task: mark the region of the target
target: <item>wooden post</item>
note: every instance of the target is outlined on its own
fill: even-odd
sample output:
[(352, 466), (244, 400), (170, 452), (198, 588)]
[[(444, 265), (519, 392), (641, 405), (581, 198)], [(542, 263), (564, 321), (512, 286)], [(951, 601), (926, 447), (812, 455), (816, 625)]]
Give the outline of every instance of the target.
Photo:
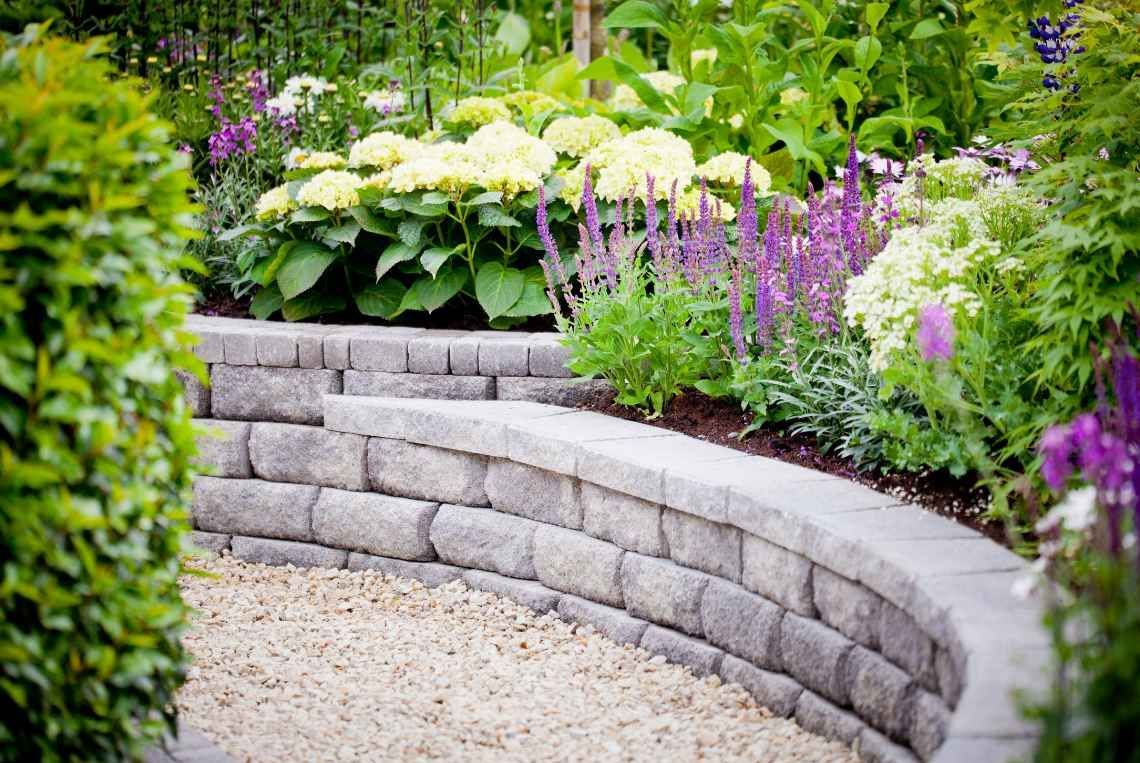
[[(573, 0), (572, 27), (572, 49), (574, 56), (581, 67), (587, 66), (591, 60), (591, 0)], [(582, 81), (582, 95), (589, 95), (589, 81)]]
[[(605, 0), (591, 0), (591, 40), (590, 49), (591, 61), (607, 55), (608, 51), (607, 31), (602, 25), (605, 14)], [(609, 96), (611, 91), (611, 82), (604, 80), (590, 81), (590, 93), (592, 97), (603, 100)]]

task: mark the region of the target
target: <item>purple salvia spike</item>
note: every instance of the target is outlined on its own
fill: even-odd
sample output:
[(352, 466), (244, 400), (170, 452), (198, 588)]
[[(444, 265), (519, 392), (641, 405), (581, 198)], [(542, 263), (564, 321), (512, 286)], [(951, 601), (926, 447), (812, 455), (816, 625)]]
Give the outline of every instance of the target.
[(741, 298), (742, 275), (739, 267), (733, 267), (729, 281), (728, 291), (730, 312), (730, 331), (733, 341), (737, 360), (741, 362), (745, 360), (747, 353), (744, 337)]
[(598, 215), (597, 207), (592, 185), (591, 168), (588, 163), (584, 170), (584, 180), (581, 200), (586, 212), (586, 223), (592, 245), (595, 250), (600, 253), (605, 248), (605, 241)]
[(543, 269), (551, 288), (560, 289), (566, 285), (566, 277), (557, 246), (550, 232), (544, 188), (539, 186), (539, 201), (536, 213), (536, 225), (546, 255), (542, 263)]
[(658, 234), (657, 210), (654, 195), (654, 177), (647, 172), (646, 177), (646, 235), (647, 247), (650, 253), (655, 272), (658, 276), (662, 275), (661, 249)]
[(740, 198), (740, 208), (737, 219), (737, 227), (739, 239), (739, 258), (745, 267), (754, 269), (755, 248), (757, 243), (757, 228), (758, 224), (755, 200), (755, 191), (751, 175), (751, 157), (746, 160), (744, 181), (741, 187)]

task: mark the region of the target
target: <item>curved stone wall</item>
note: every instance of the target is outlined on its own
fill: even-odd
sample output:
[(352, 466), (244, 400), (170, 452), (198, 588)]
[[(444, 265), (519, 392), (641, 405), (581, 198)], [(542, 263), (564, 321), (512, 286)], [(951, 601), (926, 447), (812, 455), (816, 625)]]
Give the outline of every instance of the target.
[[(381, 570), (436, 585), (457, 579), (573, 621), (590, 623), (617, 641), (640, 645), (671, 660), (743, 685), (774, 712), (795, 717), (807, 730), (854, 744), (867, 761), (1003, 761), (1032, 749), (1032, 728), (1019, 719), (1011, 693), (1047, 678), (1048, 639), (1040, 627), (1040, 603), (1012, 598), (1009, 587), (1025, 566), (1015, 555), (962, 526), (839, 478), (713, 445), (645, 425), (533, 402), (372, 397), (278, 381), (271, 392), (249, 391), (259, 401), (244, 408), (214, 390), (208, 412), (240, 411), (256, 421), (203, 419), (202, 460), (214, 473), (196, 480), (193, 516), (197, 544), (253, 561)], [(210, 376), (225, 382), (227, 324), (212, 318), (223, 351)], [(489, 341), (527, 343), (528, 371), (535, 352), (532, 337)], [(266, 375), (294, 372), (301, 366), (266, 366)], [(447, 337), (450, 350), (468, 336)]]

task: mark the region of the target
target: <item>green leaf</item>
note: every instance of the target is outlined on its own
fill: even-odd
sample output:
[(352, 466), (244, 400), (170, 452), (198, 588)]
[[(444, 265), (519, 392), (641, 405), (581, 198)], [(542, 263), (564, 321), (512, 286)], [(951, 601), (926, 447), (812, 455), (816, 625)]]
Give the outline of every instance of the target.
[(400, 263), (413, 259), (420, 251), (418, 247), (413, 247), (401, 242), (395, 242), (387, 247), (378, 260), (375, 271), (377, 282), (381, 279), (391, 268)]
[(721, 88), (709, 84), (698, 82), (692, 82), (686, 87), (683, 111), (692, 117), (695, 113), (697, 119), (704, 117), (706, 101), (717, 93)]
[(909, 39), (914, 40), (919, 40), (931, 38), (942, 34), (945, 30), (938, 18), (927, 18), (917, 24), (910, 34)]
[(282, 308), (284, 297), (275, 283), (259, 290), (250, 303), (250, 313), (256, 318), (260, 320), (268, 319), (274, 313)]
[(816, 9), (810, 0), (798, 0), (797, 5), (807, 19), (812, 30), (814, 36), (818, 38), (822, 37), (827, 25), (827, 21), (817, 8)]
[(811, 161), (814, 167), (819, 171), (826, 173), (823, 157), (816, 152), (807, 147), (803, 137), (801, 125), (782, 119), (778, 124), (764, 123), (760, 125), (775, 138), (783, 142), (794, 159)]
[(354, 221), (350, 221), (329, 229), (324, 234), (324, 238), (331, 241), (353, 245), (362, 228), (360, 224)]
[(405, 220), (400, 223), (398, 227), (398, 238), (409, 247), (417, 247), (421, 245), (422, 231), (427, 222), (423, 220)]
[(845, 102), (847, 109), (847, 120), (849, 129), (854, 125), (855, 109), (863, 97), (859, 87), (853, 83), (845, 79), (836, 78), (835, 83), (840, 96)]
[(628, 29), (645, 28), (664, 29), (669, 26), (669, 21), (665, 14), (654, 4), (645, 0), (627, 0), (608, 14), (602, 22), (602, 27), (606, 29), (624, 28)]
[(290, 222), (295, 223), (319, 222), (327, 219), (331, 216), (328, 211), (320, 207), (306, 207), (298, 210), (293, 213), (290, 218)]
[(227, 230), (218, 235), (215, 240), (219, 242), (225, 242), (249, 235), (259, 233), (263, 230), (259, 224), (247, 224), (234, 227)]
[(526, 50), (530, 43), (531, 37), (530, 25), (525, 18), (516, 13), (507, 12), (504, 15), (494, 36), (495, 41), (502, 44), (510, 55), (519, 56)]
[(531, 267), (524, 271), (525, 281), (524, 289), (518, 300), (503, 315), (507, 317), (517, 317), (521, 318), (552, 313), (552, 307), (546, 293), (547, 283), (541, 268)]
[(451, 198), (448, 195), (438, 191), (430, 191), (424, 193), (421, 197), (420, 203), (429, 205), (448, 204)]
[(361, 206), (349, 208), (349, 213), (353, 217), (363, 230), (376, 234), (389, 236), (393, 235), (393, 229), (390, 223), (386, 220), (377, 216), (368, 208)]
[(292, 299), (312, 287), (337, 257), (335, 251), (315, 242), (300, 242), (290, 250), (277, 275), (277, 283), (285, 299)]
[(619, 80), (635, 91), (643, 103), (651, 109), (660, 113), (669, 113), (669, 107), (659, 91), (655, 88), (635, 70), (627, 64), (615, 58), (613, 65)]
[(439, 308), (459, 292), (468, 281), (468, 271), (461, 267), (445, 267), (438, 272), (435, 278), (427, 277), (419, 278), (411, 288), (415, 293), (415, 298), (419, 305), (430, 313)]
[(866, 73), (877, 61), (881, 55), (882, 51), (882, 45), (876, 38), (868, 36), (864, 36), (855, 44), (854, 53), (854, 59), (857, 66)]
[(479, 194), (466, 203), (470, 205), (479, 205), (496, 203), (500, 203), (502, 199), (502, 192), (496, 191), (487, 191)]
[(428, 271), (434, 278), (442, 265), (454, 254), (464, 248), (463, 244), (453, 248), (441, 247), (434, 247), (426, 250), (420, 256), (420, 261), (426, 271)]
[(395, 278), (387, 278), (354, 294), (354, 301), (358, 310), (364, 315), (391, 320), (399, 311), (400, 305), (407, 290), (405, 286)]
[(871, 29), (872, 33), (877, 32), (877, 27), (889, 8), (889, 3), (883, 2), (872, 2), (867, 4), (866, 9), (866, 22)]
[(518, 227), (522, 224), (516, 219), (505, 212), (502, 207), (487, 205), (479, 206), (478, 215), (479, 224), (485, 227)]
[(325, 293), (316, 293), (308, 294), (298, 298), (285, 301), (282, 307), (282, 313), (287, 321), (300, 321), (318, 315), (341, 311), (346, 307), (346, 299), (340, 295)]
[(498, 262), (489, 262), (481, 267), (475, 277), (475, 297), (491, 319), (505, 314), (523, 293), (526, 279), (522, 271), (507, 267)]

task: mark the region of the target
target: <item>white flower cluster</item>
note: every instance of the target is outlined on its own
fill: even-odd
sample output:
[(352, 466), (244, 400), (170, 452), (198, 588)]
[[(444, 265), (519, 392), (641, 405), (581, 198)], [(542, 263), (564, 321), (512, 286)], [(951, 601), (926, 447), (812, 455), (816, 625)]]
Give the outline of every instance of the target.
[(507, 121), (511, 119), (511, 113), (507, 105), (494, 98), (476, 96), (472, 96), (460, 100), (444, 115), (445, 121), (451, 124), (477, 127), (490, 124), (496, 121)]
[(863, 329), (871, 344), (871, 367), (878, 372), (887, 368), (893, 354), (906, 348), (915, 332), (919, 311), (926, 304), (941, 304), (952, 312), (975, 316), (982, 302), (973, 289), (976, 272), (981, 266), (994, 263), (1001, 253), (1000, 245), (987, 237), (978, 202), (958, 199), (948, 199), (925, 206), (926, 224), (896, 229), (887, 245), (870, 263), (864, 273), (850, 281), (845, 297), (845, 317), (849, 324)]
[(274, 97), (267, 100), (266, 105), (269, 110), (283, 116), (295, 113), (298, 108), (305, 106), (310, 110), (314, 108), (320, 96), (326, 92), (333, 92), (337, 89), (336, 85), (322, 78), (305, 75), (299, 75), (287, 79), (281, 91)]
[(348, 162), (349, 166), (354, 168), (371, 167), (381, 169), (387, 169), (409, 160), (423, 150), (423, 146), (417, 141), (396, 133), (386, 131), (373, 133), (361, 139), (351, 147)]
[[(900, 186), (900, 195), (897, 205), (904, 217), (917, 215), (920, 181), (923, 187), (921, 195), (927, 202), (947, 199), (973, 199), (985, 183), (986, 164), (979, 159), (968, 157), (956, 157), (939, 161), (929, 154), (925, 154), (911, 162), (906, 175)], [(920, 180), (917, 172), (921, 168), (926, 176)]]
[(658, 199), (666, 199), (675, 180), (679, 194), (688, 188), (697, 169), (691, 146), (686, 139), (659, 128), (644, 128), (601, 145), (589, 153), (582, 161), (598, 171), (595, 193), (601, 198), (612, 202), (632, 194), (643, 199), (646, 193), (646, 176), (650, 173), (654, 178), (654, 196)]
[(260, 196), (255, 207), (255, 214), (258, 220), (265, 220), (283, 217), (295, 209), (296, 205), (288, 194), (287, 186), (283, 184), (271, 189)]
[(361, 93), (364, 107), (375, 111), (383, 116), (401, 112), (405, 105), (405, 97), (402, 91), (398, 89), (367, 91)]
[(361, 178), (352, 172), (337, 170), (326, 170), (316, 175), (297, 190), (297, 203), (302, 206), (316, 206), (331, 210), (345, 209), (359, 204), (358, 188), (361, 184)]
[[(697, 168), (697, 175), (706, 178), (709, 182), (732, 187), (738, 187), (743, 185), (748, 157), (739, 153), (730, 151), (712, 157)], [(751, 164), (751, 178), (757, 194), (766, 192), (770, 189), (771, 181), (770, 175), (766, 169), (753, 160)]]
[(300, 169), (339, 169), (346, 166), (346, 160), (337, 153), (328, 151), (318, 151), (309, 153), (301, 152), (292, 156), (293, 165)]
[(542, 139), (556, 151), (575, 158), (582, 157), (591, 150), (604, 143), (621, 137), (620, 128), (610, 119), (595, 114), (585, 117), (566, 117), (552, 121), (543, 133)]
[(562, 103), (555, 98), (546, 94), (530, 90), (521, 90), (497, 97), (499, 101), (525, 114), (533, 114), (547, 111), (558, 110), (562, 108)]

